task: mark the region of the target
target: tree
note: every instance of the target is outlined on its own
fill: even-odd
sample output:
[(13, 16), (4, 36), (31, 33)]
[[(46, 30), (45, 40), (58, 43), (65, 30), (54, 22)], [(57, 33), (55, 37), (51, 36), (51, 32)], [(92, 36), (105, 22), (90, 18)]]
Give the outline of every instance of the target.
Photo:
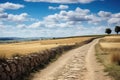
[(112, 30), (110, 28), (106, 28), (105, 33), (110, 34), (111, 34)]
[(115, 32), (118, 34), (120, 31), (120, 26), (116, 26), (115, 28)]

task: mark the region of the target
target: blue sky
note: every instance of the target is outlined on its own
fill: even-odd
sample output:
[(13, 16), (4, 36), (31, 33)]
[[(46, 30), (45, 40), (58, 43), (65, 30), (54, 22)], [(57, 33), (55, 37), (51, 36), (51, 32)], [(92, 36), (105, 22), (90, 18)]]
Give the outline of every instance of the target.
[(85, 35), (100, 34), (104, 34), (104, 30), (108, 27), (114, 30), (114, 26), (119, 25), (120, 25), (120, 0), (0, 0), (0, 37), (57, 37), (74, 36)]

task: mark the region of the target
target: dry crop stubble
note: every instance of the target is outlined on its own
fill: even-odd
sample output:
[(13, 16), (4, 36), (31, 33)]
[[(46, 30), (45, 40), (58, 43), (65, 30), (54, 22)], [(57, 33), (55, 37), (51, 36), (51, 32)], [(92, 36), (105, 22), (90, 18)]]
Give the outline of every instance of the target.
[(75, 37), (77, 38), (72, 38), (58, 39), (46, 40), (32, 41), (22, 42), (16, 43), (4, 44), (0, 44), (0, 57), (2, 55), (3, 56), (4, 55), (9, 58), (10, 57), (13, 55), (18, 54), (26, 55), (31, 53), (38, 52), (48, 49), (49, 49), (62, 45), (70, 45), (82, 42), (83, 41), (87, 40), (91, 38), (94, 38), (92, 37)]

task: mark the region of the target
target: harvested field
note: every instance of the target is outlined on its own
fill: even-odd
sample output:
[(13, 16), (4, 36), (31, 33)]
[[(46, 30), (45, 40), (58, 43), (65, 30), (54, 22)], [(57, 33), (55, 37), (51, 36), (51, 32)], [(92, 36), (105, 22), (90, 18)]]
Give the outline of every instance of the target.
[(120, 43), (111, 43), (105, 42), (101, 42), (100, 44), (102, 48), (120, 48)]
[(38, 52), (42, 50), (48, 49), (59, 46), (57, 45), (46, 45), (32, 44), (26, 44), (28, 45), (24, 44), (18, 44), (20, 45), (12, 44), (8, 44), (4, 45), (0, 45), (0, 55), (5, 55), (7, 57), (11, 57), (11, 55), (16, 54), (20, 54), (24, 55), (29, 54), (34, 52)]
[(34, 41), (21, 42), (17, 43), (4, 44), (0, 44), (0, 56), (6, 55), (4, 56), (9, 57), (10, 57), (15, 54), (19, 54), (17, 53), (24, 55), (32, 53), (41, 51), (47, 49), (48, 49), (62, 45), (69, 45), (82, 42), (83, 41), (87, 40), (93, 37), (78, 37), (76, 38), (72, 38), (58, 39), (48, 40)]
[(107, 36), (103, 38), (99, 41), (102, 42), (114, 42), (115, 43), (120, 42), (120, 36)]
[(103, 38), (110, 38), (108, 39), (112, 38), (116, 39), (120, 38), (119, 34), (118, 36), (107, 36)]
[(120, 49), (120, 36), (107, 36), (103, 38), (99, 41), (99, 43), (102, 48), (109, 49)]
[[(119, 39), (120, 41), (120, 36), (116, 35), (118, 36), (108, 36), (101, 39), (98, 43), (96, 47), (96, 48), (98, 51), (97, 50), (98, 54), (99, 55), (100, 55), (103, 61), (104, 62), (107, 62), (105, 61), (109, 62), (108, 65), (110, 62), (110, 65), (112, 61), (113, 63), (116, 59), (119, 60), (120, 60), (120, 54), (119, 56), (120, 52), (120, 43)], [(106, 64), (108, 63), (105, 63)]]
[(89, 39), (93, 37), (75, 37), (77, 38), (72, 38), (58, 39), (48, 40), (36, 41), (34, 42), (38, 42), (36, 43), (40, 42), (40, 44), (44, 45), (57, 44), (64, 44), (64, 45), (68, 44), (72, 44), (81, 42)]

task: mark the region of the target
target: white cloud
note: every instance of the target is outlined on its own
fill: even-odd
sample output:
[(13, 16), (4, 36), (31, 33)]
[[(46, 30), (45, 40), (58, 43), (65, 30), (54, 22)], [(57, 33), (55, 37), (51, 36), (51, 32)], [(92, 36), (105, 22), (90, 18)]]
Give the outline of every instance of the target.
[(21, 8), (25, 7), (23, 6), (25, 5), (18, 4), (8, 2), (4, 3), (0, 3), (0, 18), (2, 22), (2, 20), (10, 22), (10, 21), (13, 22), (11, 21), (16, 22), (21, 22), (26, 21), (28, 14), (26, 13), (22, 13), (18, 15), (17, 13), (17, 15), (11, 14), (6, 13), (5, 10), (10, 9), (15, 10)]
[(2, 22), (0, 24), (0, 30), (4, 28), (4, 26)]
[(87, 16), (92, 20), (87, 21), (89, 22), (88, 23), (97, 25), (98, 23), (102, 21), (103, 20), (99, 17), (97, 17), (97, 16), (92, 14), (92, 15)]
[(0, 8), (4, 10), (9, 9), (13, 9), (13, 10), (21, 8), (25, 7), (23, 6), (25, 5), (11, 3), (9, 2), (5, 2), (7, 3), (2, 3), (0, 4)]
[(57, 8), (62, 9), (68, 9), (70, 7), (67, 5), (61, 5)]
[(1, 14), (4, 10), (5, 9), (0, 8), (0, 12)]
[(24, 24), (19, 24), (18, 23), (17, 28), (24, 29), (28, 27)]
[(23, 22), (28, 20), (31, 21), (31, 18), (28, 18), (29, 15), (27, 13), (23, 13), (15, 15), (16, 14), (10, 14), (3, 12), (4, 13), (0, 13), (0, 17), (1, 21), (4, 20), (2, 21), (13, 22)]
[(28, 14), (26, 13), (22, 13), (19, 15), (9, 14), (5, 12), (5, 10), (10, 9), (15, 10), (21, 8), (25, 7), (23, 6), (25, 5), (18, 4), (7, 2), (5, 3), (1, 3), (0, 6), (0, 19), (6, 21), (20, 22), (26, 21)]
[(44, 26), (42, 22), (41, 21), (37, 21), (39, 22), (36, 22), (28, 26), (28, 28), (38, 28), (42, 26), (43, 27)]
[(0, 13), (0, 19), (5, 18), (9, 17), (8, 16), (8, 14), (6, 13)]
[(8, 30), (13, 29), (13, 25), (9, 25), (3, 22), (0, 22), (0, 30), (2, 31), (7, 30), (10, 29)]
[(69, 21), (89, 21), (90, 19), (89, 15), (90, 17), (89, 12), (91, 12), (87, 9), (82, 9), (78, 7), (73, 11), (60, 11), (60, 13), (59, 14), (49, 15), (47, 17), (43, 18), (48, 21), (60, 22)]
[(0, 25), (4, 23), (0, 21)]
[(116, 18), (120, 18), (120, 13), (115, 13), (117, 14), (113, 14), (112, 17)]
[(120, 13), (116, 13), (112, 14), (111, 12), (101, 11), (99, 11), (98, 14), (100, 17), (102, 21), (107, 21), (108, 24), (116, 24), (116, 25), (120, 24)]
[(98, 15), (101, 17), (111, 17), (111, 13), (110, 12), (100, 11), (99, 10)]
[[(46, 22), (47, 21), (54, 23), (57, 23), (57, 25), (60, 24), (61, 26), (65, 25), (65, 22), (67, 24), (67, 22), (71, 22), (82, 21), (87, 21), (88, 20), (87, 17), (83, 16), (84, 15), (85, 15), (89, 12), (87, 10), (83, 10), (79, 8), (75, 8), (77, 9), (74, 11), (67, 11), (69, 12), (65, 11), (60, 11), (60, 13), (58, 14), (50, 15), (44, 18)], [(87, 12), (86, 13), (86, 11), (87, 11)], [(79, 14), (80, 13), (82, 14)], [(68, 26), (69, 25), (67, 25), (67, 26)]]
[(49, 6), (48, 8), (52, 10), (54, 10), (58, 8), (58, 7)]
[(47, 27), (52, 28), (58, 27), (62, 28), (67, 27), (72, 27), (76, 25), (79, 25), (83, 22), (87, 22), (92, 24), (96, 24), (100, 22), (102, 20), (97, 17), (97, 16), (90, 14), (90, 10), (86, 9), (82, 9), (78, 7), (74, 10), (72, 11), (63, 11), (63, 10), (58, 13), (52, 14), (54, 15), (49, 15), (45, 17), (44, 18), (42, 21), (39, 21), (34, 23), (29, 26), (31, 28)]
[(78, 27), (76, 32), (75, 35), (87, 35), (96, 34), (94, 35), (99, 34), (103, 34), (106, 28), (105, 26), (97, 26), (89, 27), (81, 26), (79, 27)]
[(108, 21), (109, 24), (119, 24), (120, 26), (120, 18), (110, 18)]
[(94, 1), (96, 0), (25, 0), (23, 1), (32, 2), (43, 2), (56, 3), (80, 3), (84, 4), (93, 2)]
[(96, 0), (79, 0), (79, 3), (84, 3), (82, 4), (89, 3), (94, 1)]
[(22, 22), (27, 20), (28, 13), (27, 15), (27, 13), (22, 13), (19, 15), (8, 14), (8, 20), (16, 22)]
[[(120, 20), (120, 13), (117, 13), (113, 14), (110, 12), (103, 11), (99, 11), (98, 14), (95, 14), (91, 13), (89, 9), (82, 9), (78, 7), (74, 10), (65, 11), (63, 10), (58, 13), (56, 13), (52, 15), (47, 15), (49, 16), (44, 17), (42, 21), (38, 21), (30, 25), (29, 24), (30, 28), (31, 28), (47, 27), (48, 28), (60, 28), (71, 27), (75, 27), (80, 25), (83, 24), (84, 21), (86, 24), (88, 23), (92, 25), (97, 25), (95, 26), (102, 24), (102, 22), (106, 22), (106, 24), (104, 25), (111, 24), (119, 24)], [(102, 29), (104, 29), (103, 27), (102, 25)], [(99, 29), (101, 29), (100, 27)]]
[(60, 5), (57, 7), (50, 6), (47, 8), (54, 10), (58, 9), (63, 10), (64, 9), (68, 9), (70, 7), (67, 5)]
[(120, 25), (120, 13), (114, 13), (116, 14), (112, 14), (112, 16), (108, 21), (109, 24), (113, 24)]

